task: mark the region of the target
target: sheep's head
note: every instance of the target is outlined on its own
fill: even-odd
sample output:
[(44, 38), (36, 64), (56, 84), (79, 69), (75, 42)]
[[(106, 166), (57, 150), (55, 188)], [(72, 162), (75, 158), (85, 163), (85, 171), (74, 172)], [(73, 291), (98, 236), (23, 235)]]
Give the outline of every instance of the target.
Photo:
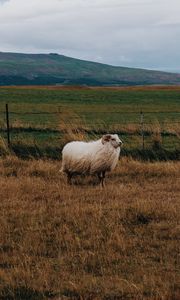
[(107, 144), (107, 143), (111, 144), (114, 148), (117, 148), (121, 146), (122, 142), (119, 138), (117, 134), (105, 134), (107, 135), (103, 135), (101, 142), (102, 140), (102, 144)]

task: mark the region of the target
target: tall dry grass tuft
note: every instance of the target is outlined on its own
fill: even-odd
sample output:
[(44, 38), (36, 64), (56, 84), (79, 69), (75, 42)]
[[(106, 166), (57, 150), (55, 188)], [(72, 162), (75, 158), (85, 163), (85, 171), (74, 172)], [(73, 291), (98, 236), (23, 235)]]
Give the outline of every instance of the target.
[(166, 130), (167, 133), (177, 136), (179, 139), (180, 137), (180, 122), (173, 122), (175, 123), (170, 122), (166, 121), (168, 122), (165, 122), (165, 126)]
[(166, 300), (179, 299), (180, 292), (178, 281), (180, 273), (179, 258), (179, 220), (180, 214), (179, 191), (179, 178), (180, 162), (168, 162), (144, 163), (127, 158), (121, 159), (116, 170), (108, 176), (105, 190), (100, 189), (95, 178), (75, 178), (72, 186), (67, 186), (65, 178), (59, 174), (60, 163), (48, 160), (21, 160), (16, 157), (9, 157), (5, 159), (0, 158), (0, 189), (1, 193), (0, 210), (0, 299), (7, 299), (107, 299)]
[(8, 146), (7, 142), (4, 137), (3, 138), (0, 134), (0, 155), (10, 155), (12, 152), (10, 148)]
[(161, 136), (162, 131), (161, 126), (158, 120), (156, 120), (151, 126), (151, 135), (152, 143), (152, 147), (154, 150), (158, 150), (162, 148), (162, 134)]
[(130, 135), (139, 134), (141, 132), (141, 128), (140, 124), (134, 123), (128, 123), (130, 124), (126, 123), (128, 124), (112, 124), (107, 127), (110, 133), (111, 132), (120, 132), (121, 134), (125, 134)]
[(30, 126), (31, 125), (26, 122), (22, 122), (24, 121), (16, 119), (11, 123), (11, 127), (14, 128), (23, 128), (21, 129), (25, 128), (29, 128)]
[(63, 135), (61, 140), (62, 144), (75, 140), (82, 141), (80, 140), (88, 141), (89, 139), (87, 132), (89, 128), (88, 127), (85, 121), (72, 110), (63, 108), (65, 109), (61, 109), (60, 119), (58, 128), (62, 133), (63, 131)]

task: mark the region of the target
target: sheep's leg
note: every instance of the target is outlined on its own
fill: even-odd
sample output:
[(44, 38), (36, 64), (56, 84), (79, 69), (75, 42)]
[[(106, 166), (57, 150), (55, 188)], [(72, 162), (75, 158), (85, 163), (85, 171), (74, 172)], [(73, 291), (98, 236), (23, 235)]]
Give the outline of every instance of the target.
[(104, 186), (105, 172), (104, 171), (100, 173), (99, 172), (98, 177), (100, 181), (100, 184), (103, 188)]
[(100, 185), (101, 184), (102, 176), (101, 178), (101, 173), (99, 173), (97, 174), (99, 181)]
[(67, 173), (67, 184), (72, 185), (72, 181), (71, 180), (72, 178), (72, 174), (71, 173)]
[(102, 179), (101, 182), (103, 188), (104, 186), (105, 174), (105, 170), (103, 173), (102, 171)]

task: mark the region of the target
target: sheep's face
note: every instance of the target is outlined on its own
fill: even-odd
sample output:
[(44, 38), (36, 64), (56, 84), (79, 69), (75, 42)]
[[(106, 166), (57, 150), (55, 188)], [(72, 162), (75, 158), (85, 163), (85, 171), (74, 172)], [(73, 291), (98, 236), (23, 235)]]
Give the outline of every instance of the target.
[(102, 144), (106, 144), (108, 143), (114, 147), (115, 148), (117, 148), (121, 146), (122, 142), (119, 138), (117, 134), (107, 134), (103, 136), (102, 139)]

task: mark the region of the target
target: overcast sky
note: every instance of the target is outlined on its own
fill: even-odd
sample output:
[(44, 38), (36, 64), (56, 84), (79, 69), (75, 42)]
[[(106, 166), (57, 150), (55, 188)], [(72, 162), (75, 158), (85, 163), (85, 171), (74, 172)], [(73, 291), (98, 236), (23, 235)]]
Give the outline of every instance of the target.
[(174, 71), (180, 72), (180, 0), (28, 0), (0, 0), (0, 51), (34, 53), (45, 53), (54, 52), (73, 57), (116, 65)]

